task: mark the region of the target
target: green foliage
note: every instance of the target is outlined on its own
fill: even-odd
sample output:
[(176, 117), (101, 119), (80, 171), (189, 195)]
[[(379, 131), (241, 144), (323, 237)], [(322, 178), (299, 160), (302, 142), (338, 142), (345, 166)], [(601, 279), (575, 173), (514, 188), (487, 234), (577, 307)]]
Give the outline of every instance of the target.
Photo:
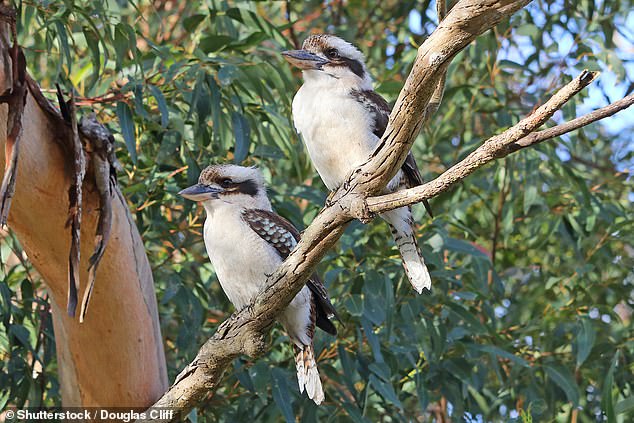
[(52, 322), (47, 296), (41, 280), (33, 275), (33, 270), (12, 234), (5, 234), (3, 243), (0, 249), (2, 260), (2, 280), (0, 287), (0, 384), (3, 388), (0, 394), (0, 410), (8, 405), (23, 407), (27, 405), (34, 407), (41, 407), (58, 405), (59, 389)]
[[(590, 127), (485, 167), (448, 193), (431, 201), (437, 217), (431, 222), (420, 206), (415, 209), (423, 252), (432, 270), (433, 293), (415, 296), (405, 279), (385, 224), (351, 224), (335, 250), (318, 267), (344, 322), (336, 339), (320, 333), (315, 343), (327, 401), (318, 408), (297, 391), (291, 348), (279, 327), (272, 332), (272, 350), (261, 360), (237, 359), (218, 391), (190, 417), (218, 421), (423, 421), (448, 415), (468, 421), (568, 421), (573, 414), (581, 421), (624, 421), (634, 408), (631, 314), (634, 274), (631, 184), (624, 170), (632, 170), (631, 122), (623, 119)], [(378, 91), (390, 101), (396, 98), (415, 56), (417, 47), (435, 26), (433, 2), (352, 0), (348, 2), (265, 3), (209, 1), (201, 2), (133, 2), (88, 0), (78, 2), (19, 2), (19, 35), (32, 74), (46, 89), (58, 82), (77, 89), (83, 113), (92, 107), (115, 133), (125, 171), (119, 182), (144, 239), (156, 281), (170, 380), (193, 358), (200, 345), (232, 311), (207, 260), (201, 237), (202, 210), (175, 194), (195, 180), (204, 165), (229, 161), (260, 166), (268, 179), (274, 208), (301, 228), (311, 223), (327, 195), (291, 125), (290, 103), (300, 81), (278, 54), (314, 29), (331, 31), (356, 42), (366, 54)], [(632, 58), (621, 47), (633, 37), (624, 27), (631, 5), (627, 2), (537, 2), (474, 42), (450, 65), (443, 105), (414, 145), (414, 154), (429, 180), (475, 149), (483, 139), (513, 124), (583, 68), (601, 69), (605, 79), (565, 107), (556, 123), (599, 104), (603, 95), (613, 100), (632, 86)], [(59, 405), (50, 318), (41, 281), (26, 263), (6, 264), (1, 288), (0, 369), (3, 389), (0, 404)]]

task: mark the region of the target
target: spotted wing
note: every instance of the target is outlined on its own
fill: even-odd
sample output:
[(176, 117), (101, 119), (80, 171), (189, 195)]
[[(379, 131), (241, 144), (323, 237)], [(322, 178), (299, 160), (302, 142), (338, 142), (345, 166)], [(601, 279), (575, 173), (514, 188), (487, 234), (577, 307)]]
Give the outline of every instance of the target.
[[(385, 99), (375, 92), (370, 90), (361, 91), (353, 90), (352, 94), (358, 102), (362, 104), (370, 114), (373, 122), (373, 132), (378, 138), (382, 137), (387, 127), (391, 110), (390, 106)], [(401, 169), (402, 170), (406, 180), (407, 187), (412, 187), (424, 184), (423, 180), (414, 157), (410, 151)], [(433, 217), (430, 205), (425, 199), (423, 203), (429, 215)]]
[[(259, 209), (247, 209), (242, 212), (242, 216), (245, 221), (259, 236), (276, 249), (282, 260), (286, 259), (299, 240), (300, 235), (296, 228), (288, 221), (282, 217), (270, 211)], [(339, 320), (335, 308), (331, 303), (328, 295), (323, 283), (317, 274), (313, 274), (306, 284), (313, 295), (314, 304), (317, 312), (316, 321), (317, 326), (323, 330), (335, 336), (337, 332), (335, 327), (329, 319), (331, 317), (335, 317)]]

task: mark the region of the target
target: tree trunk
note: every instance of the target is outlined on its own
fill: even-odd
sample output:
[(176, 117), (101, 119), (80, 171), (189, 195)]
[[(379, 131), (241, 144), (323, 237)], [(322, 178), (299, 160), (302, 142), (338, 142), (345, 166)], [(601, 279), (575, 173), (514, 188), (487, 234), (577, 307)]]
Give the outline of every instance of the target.
[[(31, 95), (27, 94), (17, 173), (17, 183), (9, 217), (9, 226), (16, 234), (31, 262), (43, 278), (50, 294), (63, 406), (150, 406), (168, 387), (163, 347), (151, 270), (141, 238), (121, 193), (116, 188), (112, 203), (112, 233), (98, 271), (95, 285), (85, 322), (80, 324), (77, 318), (70, 318), (66, 312), (68, 276), (68, 262), (71, 234), (66, 225), (69, 201), (68, 194), (71, 178), (70, 162), (61, 146), (68, 140), (56, 139), (55, 122), (40, 108)], [(98, 196), (93, 183), (89, 181), (84, 184), (84, 195), (81, 237), (81, 274), (80, 299), (87, 280), (88, 259), (92, 253), (97, 215)], [(11, 86), (11, 62), (8, 52), (9, 42), (4, 22), (0, 38), (0, 92)], [(7, 105), (1, 105), (0, 113), (0, 166), (4, 167), (4, 148), (7, 130)]]

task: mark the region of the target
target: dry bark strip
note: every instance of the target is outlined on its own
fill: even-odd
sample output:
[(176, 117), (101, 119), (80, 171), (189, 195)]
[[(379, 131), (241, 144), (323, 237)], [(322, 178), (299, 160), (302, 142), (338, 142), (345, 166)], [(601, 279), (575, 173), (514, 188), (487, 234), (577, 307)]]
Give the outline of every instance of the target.
[(84, 322), (88, 306), (95, 282), (97, 269), (105, 251), (110, 235), (112, 223), (112, 208), (111, 203), (117, 184), (116, 172), (122, 168), (115, 157), (114, 137), (106, 127), (98, 121), (95, 115), (92, 113), (80, 120), (80, 128), (85, 136), (87, 152), (92, 161), (92, 168), (94, 180), (99, 196), (99, 212), (94, 242), (94, 251), (89, 260), (88, 284), (84, 291), (79, 318), (80, 323)]
[(6, 227), (12, 199), (14, 195), (17, 172), (17, 166), (19, 155), (20, 140), (22, 132), (22, 120), (26, 99), (26, 64), (24, 55), (17, 42), (16, 19), (15, 11), (0, 4), (0, 13), (1, 19), (9, 24), (13, 43), (10, 51), (12, 84), (0, 97), (0, 103), (8, 103), (7, 132), (7, 137), (5, 145), (5, 169), (0, 190), (0, 226)]
[(14, 9), (0, 4), (0, 19), (9, 24), (13, 42), (10, 52), (12, 64), (11, 74), (13, 80), (12, 87), (0, 96), (0, 103), (8, 103), (7, 139), (5, 145), (5, 170), (0, 192), (0, 225), (6, 226), (12, 198), (14, 194), (19, 153), (19, 143), (22, 130), (22, 120), (27, 94), (29, 92), (40, 106), (56, 123), (64, 151), (72, 157), (72, 182), (68, 192), (69, 202), (67, 226), (71, 229), (71, 243), (68, 260), (67, 314), (74, 318), (78, 301), (78, 291), (80, 284), (80, 256), (82, 201), (82, 187), (85, 179), (87, 166), (85, 151), (92, 160), (92, 169), (99, 195), (99, 215), (94, 244), (95, 248), (89, 260), (89, 279), (83, 297), (79, 321), (83, 323), (94, 284), (97, 269), (108, 242), (112, 218), (112, 207), (110, 203), (113, 195), (113, 189), (116, 185), (116, 171), (119, 167), (114, 152), (114, 139), (107, 129), (97, 121), (93, 115), (78, 125), (74, 97), (72, 93), (70, 101), (65, 101), (62, 91), (57, 86), (57, 95), (60, 108), (56, 109), (42, 93), (37, 83), (27, 74), (24, 56), (17, 42), (16, 13)]
[(83, 147), (79, 137), (74, 96), (72, 92), (70, 100), (66, 101), (58, 84), (57, 94), (60, 110), (65, 122), (70, 125), (69, 145), (72, 156), (72, 181), (68, 191), (69, 204), (67, 226), (71, 231), (71, 242), (68, 263), (67, 313), (71, 317), (75, 316), (78, 299), (78, 290), (80, 285), (81, 233), (82, 201), (82, 188), (86, 170), (86, 162)]
[(425, 109), (439, 84), (439, 79), (453, 57), (478, 36), (527, 4), (530, 0), (462, 0), (455, 5), (433, 33), (419, 49), (417, 59), (393, 110), (388, 127), (379, 146), (369, 161), (352, 173), (344, 185), (334, 192), (329, 203), (318, 215), (304, 233), (296, 248), (274, 274), (270, 276), (265, 290), (252, 305), (232, 315), (202, 347), (194, 360), (181, 372), (172, 386), (154, 406), (175, 408), (179, 411), (172, 421), (177, 421), (203, 400), (218, 384), (225, 369), (233, 359), (242, 354), (257, 356), (266, 350), (265, 336), (278, 314), (300, 290), (326, 252), (341, 236), (348, 222), (360, 215), (362, 200), (371, 194), (381, 191), (402, 165), (422, 123)]

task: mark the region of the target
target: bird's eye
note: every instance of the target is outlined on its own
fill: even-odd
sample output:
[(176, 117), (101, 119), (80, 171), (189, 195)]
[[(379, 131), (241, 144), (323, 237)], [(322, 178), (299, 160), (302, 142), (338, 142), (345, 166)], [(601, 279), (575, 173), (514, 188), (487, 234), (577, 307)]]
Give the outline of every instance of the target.
[(331, 48), (326, 51), (326, 56), (331, 59), (334, 59), (339, 58), (339, 53), (336, 48)]
[(226, 188), (230, 187), (232, 184), (233, 183), (231, 179), (223, 179), (219, 184), (221, 187)]

